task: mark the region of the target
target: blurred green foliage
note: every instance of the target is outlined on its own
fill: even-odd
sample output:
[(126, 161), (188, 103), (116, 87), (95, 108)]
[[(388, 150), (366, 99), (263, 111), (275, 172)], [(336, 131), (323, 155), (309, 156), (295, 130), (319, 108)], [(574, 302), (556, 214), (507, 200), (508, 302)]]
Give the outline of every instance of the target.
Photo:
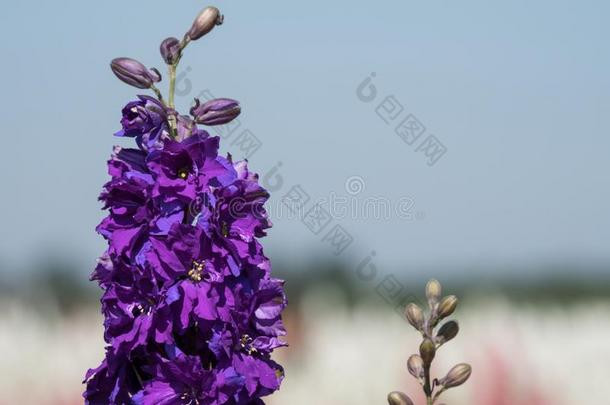
[[(568, 266), (554, 266), (547, 269), (536, 269), (537, 276), (516, 278), (481, 276), (478, 272), (459, 271), (451, 272), (452, 276), (439, 276), (431, 272), (430, 276), (441, 279), (446, 292), (460, 296), (465, 302), (471, 296), (499, 296), (517, 305), (535, 305), (556, 304), (567, 305), (588, 300), (610, 299), (610, 273), (604, 269), (587, 269), (588, 277), (581, 277), (582, 269), (576, 270)], [(4, 271), (0, 273), (0, 297), (19, 300), (41, 311), (53, 308), (65, 314), (84, 306), (97, 306), (101, 291), (94, 282), (88, 281), (89, 271), (85, 272), (72, 263), (58, 260), (40, 260), (34, 270), (12, 278), (7, 276), (16, 273)], [(274, 276), (286, 280), (286, 289), (290, 306), (299, 307), (304, 296), (309, 292), (321, 289), (338, 292), (349, 307), (363, 301), (384, 305), (384, 301), (376, 297), (375, 286), (358, 280), (354, 271), (340, 261), (325, 261), (306, 263), (293, 263), (275, 260), (273, 268)], [(410, 276), (396, 272), (396, 277), (406, 286), (423, 286), (427, 278)], [(511, 274), (503, 269), (495, 274)], [(445, 270), (437, 274), (449, 274)], [(415, 293), (422, 288), (414, 288)]]

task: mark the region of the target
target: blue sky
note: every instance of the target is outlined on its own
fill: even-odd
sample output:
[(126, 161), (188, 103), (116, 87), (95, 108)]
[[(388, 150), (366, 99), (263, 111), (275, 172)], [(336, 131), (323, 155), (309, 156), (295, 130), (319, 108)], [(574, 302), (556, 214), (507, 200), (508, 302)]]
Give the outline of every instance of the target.
[[(366, 183), (357, 199), (382, 198), (395, 202), (406, 196), (414, 200), (414, 219), (366, 220), (362, 218), (337, 220), (355, 239), (342, 258), (356, 264), (373, 249), (379, 266), (414, 269), (435, 266), (467, 268), (486, 267), (525, 268), (529, 265), (566, 262), (585, 265), (610, 262), (610, 175), (608, 110), (610, 106), (610, 55), (607, 44), (609, 3), (601, 1), (542, 1), (534, 2), (437, 1), (313, 2), (215, 2), (226, 16), (225, 24), (188, 49), (182, 63), (193, 89), (177, 101), (184, 110), (202, 89), (242, 101), (242, 122), (263, 144), (250, 159), (251, 167), (263, 175), (279, 162), (284, 186), (273, 195), (275, 205), (292, 186), (299, 184), (315, 199), (335, 194), (346, 196), (345, 180), (356, 175)], [(3, 94), (0, 100), (4, 133), (4, 155), (0, 162), (3, 196), (1, 205), (0, 267), (19, 270), (41, 256), (70, 256), (87, 270), (105, 243), (92, 229), (103, 215), (96, 197), (106, 177), (105, 161), (117, 140), (111, 134), (118, 129), (121, 107), (138, 92), (118, 82), (107, 65), (116, 56), (131, 56), (150, 66), (162, 67), (157, 45), (168, 35), (181, 36), (204, 3), (189, 0), (175, 3), (148, 0), (91, 2), (76, 1), (46, 2), (40, 0), (7, 3), (0, 18)], [(403, 106), (404, 114), (413, 114), (448, 150), (432, 168), (422, 153), (403, 142), (375, 112), (378, 102), (391, 95)], [(271, 258), (309, 259), (330, 255), (331, 249), (298, 220), (278, 219), (265, 242)], [(357, 86), (374, 71), (378, 98), (369, 104), (356, 97)], [(227, 138), (222, 149), (241, 157), (239, 149)]]

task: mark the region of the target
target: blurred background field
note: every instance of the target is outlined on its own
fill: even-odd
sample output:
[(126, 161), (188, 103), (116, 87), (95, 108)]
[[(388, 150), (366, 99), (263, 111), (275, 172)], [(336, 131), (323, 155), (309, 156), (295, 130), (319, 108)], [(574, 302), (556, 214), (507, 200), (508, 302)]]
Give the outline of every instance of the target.
[[(287, 375), (280, 391), (269, 400), (269, 404), (383, 404), (389, 390), (417, 391), (406, 371), (406, 361), (419, 342), (397, 310), (410, 299), (420, 300), (427, 278), (439, 278), (448, 293), (459, 295), (460, 335), (438, 354), (438, 375), (462, 360), (474, 364), (471, 382), (447, 394), (446, 405), (548, 405), (607, 404), (610, 397), (610, 153), (610, 55), (608, 48), (610, 3), (601, 0), (489, 2), (482, 0), (424, 2), (384, 0), (375, 3), (313, 0), (308, 2), (253, 2), (221, 0), (214, 2), (225, 14), (225, 24), (187, 52), (178, 84), (177, 106), (185, 112), (195, 96), (233, 97), (242, 103), (241, 127), (234, 134), (221, 129), (221, 150), (248, 160), (272, 195), (268, 206), (275, 226), (262, 242), (278, 276), (286, 279), (290, 304), (286, 316), (290, 347), (277, 353)], [(149, 66), (162, 67), (157, 45), (168, 35), (181, 35), (203, 3), (197, 0), (174, 2), (151, 0), (89, 2), (30, 0), (6, 3), (0, 16), (3, 150), (0, 167), (0, 404), (79, 404), (85, 370), (98, 365), (104, 353), (98, 299), (101, 292), (87, 278), (106, 244), (93, 230), (104, 215), (96, 198), (107, 177), (105, 164), (114, 144), (133, 145), (111, 135), (119, 129), (120, 109), (138, 93), (118, 82), (107, 65), (114, 56), (133, 56)], [(307, 195), (306, 210), (321, 200), (332, 221), (319, 230), (286, 211), (283, 198), (298, 189)], [(416, 143), (397, 130), (407, 117), (415, 118), (425, 130)], [(337, 225), (352, 241), (339, 253), (328, 234)], [(446, 152), (428, 156), (421, 141), (434, 135)], [(237, 141), (244, 132), (254, 137), (254, 150)]]
[[(461, 278), (444, 281), (445, 292), (460, 295), (460, 306), (455, 317), (460, 321), (461, 331), (457, 338), (439, 352), (434, 373), (443, 374), (454, 364), (468, 360), (475, 368), (469, 384), (445, 394), (446, 403), (458, 405), (568, 405), (582, 403), (605, 403), (610, 392), (605, 383), (609, 375), (610, 349), (610, 302), (605, 291), (608, 285), (580, 283), (576, 281), (545, 279), (525, 285), (515, 285), (508, 282), (489, 284), (475, 282), (465, 286)], [(276, 357), (286, 368), (286, 378), (281, 390), (269, 399), (269, 404), (383, 404), (386, 393), (396, 389), (406, 390), (421, 402), (418, 386), (406, 373), (406, 360), (418, 347), (419, 337), (394, 308), (395, 301), (380, 289), (358, 280), (353, 272), (333, 262), (300, 271), (301, 277), (277, 271), (286, 278), (290, 305), (285, 316), (290, 347), (280, 350)], [(103, 354), (102, 330), (95, 289), (74, 281), (73, 273), (49, 269), (46, 278), (30, 278), (23, 284), (33, 286), (27, 291), (4, 286), (0, 322), (0, 343), (5, 349), (0, 363), (2, 404), (77, 404), (82, 402), (80, 380), (85, 369), (99, 362)], [(425, 280), (414, 280), (407, 285), (414, 293), (422, 291)], [(422, 295), (414, 295), (417, 302)]]

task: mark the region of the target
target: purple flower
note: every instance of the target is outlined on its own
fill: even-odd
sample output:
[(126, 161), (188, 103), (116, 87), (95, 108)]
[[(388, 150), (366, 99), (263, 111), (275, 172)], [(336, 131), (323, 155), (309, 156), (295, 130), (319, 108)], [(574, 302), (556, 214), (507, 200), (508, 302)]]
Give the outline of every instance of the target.
[(225, 176), (224, 185), (218, 187), (197, 207), (199, 214), (197, 223), (215, 243), (214, 250), (227, 259), (231, 267), (239, 266), (243, 267), (247, 264), (259, 265), (267, 260), (262, 253), (262, 248), (256, 239), (266, 235), (265, 230), (272, 225), (263, 206), (270, 195), (257, 182), (257, 176), (247, 170), (245, 162), (232, 163), (230, 159), (220, 159), (227, 166), (232, 168), (229, 175)]
[(242, 404), (250, 404), (253, 399), (268, 395), (278, 389), (284, 376), (283, 368), (269, 358), (252, 356), (241, 353), (237, 353), (233, 355), (232, 364), (237, 373), (245, 378), (245, 389), (238, 393), (237, 403)]
[(271, 227), (264, 205), (269, 197), (268, 192), (254, 181), (238, 179), (232, 183), (214, 190), (210, 205), (200, 218), (201, 225), (207, 229), (211, 228), (221, 237), (240, 240), (246, 242), (250, 242), (256, 237), (266, 236), (265, 230)]
[(262, 279), (252, 297), (251, 307), (250, 308), (252, 312), (250, 318), (251, 322), (259, 333), (271, 337), (275, 337), (282, 336), (286, 334), (281, 318), (281, 314), (287, 305), (286, 298), (283, 287), (283, 281), (275, 279)]
[(279, 338), (287, 333), (281, 319), (281, 314), (287, 303), (281, 280), (265, 278), (257, 281), (255, 285), (250, 282), (238, 279), (234, 286), (229, 287), (234, 293), (235, 310), (232, 317), (232, 329), (238, 332), (240, 338), (247, 336), (251, 340), (250, 345), (259, 352), (270, 352), (274, 349), (286, 345)]
[(189, 205), (210, 192), (210, 187), (220, 186), (230, 170), (217, 159), (219, 143), (219, 137), (209, 137), (206, 132), (202, 131), (180, 142), (170, 141), (166, 142), (163, 149), (152, 151), (147, 160), (149, 168), (155, 179), (155, 184), (152, 197), (167, 202), (179, 200)]
[(131, 255), (148, 231), (150, 222), (154, 216), (151, 197), (152, 182), (138, 177), (122, 177), (111, 180), (106, 186), (99, 199), (105, 202), (104, 208), (109, 209), (110, 215), (103, 220), (97, 228), (98, 232), (110, 241), (111, 252), (118, 255), (124, 254)]
[(115, 145), (111, 158), (108, 162), (108, 173), (112, 178), (142, 176), (146, 178), (150, 177), (146, 165), (146, 152), (138, 149), (123, 148)]
[(97, 280), (101, 286), (106, 286), (112, 281), (112, 277), (114, 273), (114, 264), (108, 252), (106, 252), (98, 258), (96, 266), (90, 278), (90, 281)]
[(171, 283), (179, 279), (191, 279), (196, 282), (202, 281), (211, 282), (222, 282), (225, 276), (232, 274), (230, 267), (226, 260), (214, 253), (213, 248), (213, 243), (200, 228), (180, 223), (172, 225), (167, 236), (150, 238), (151, 248), (146, 254), (146, 259), (151, 265), (159, 279), (167, 283)]
[(169, 139), (169, 132), (167, 120), (167, 113), (162, 103), (152, 97), (140, 95), (137, 100), (129, 103), (123, 108), (122, 112), (123, 116), (121, 120), (122, 129), (114, 134), (117, 136), (124, 137), (134, 137), (139, 147), (145, 151), (161, 148), (164, 140)]
[(219, 188), (215, 190), (211, 199), (211, 206), (203, 212), (199, 219), (199, 224), (210, 233), (214, 233), (221, 239), (227, 239), (235, 243), (243, 242), (248, 243), (253, 241), (255, 237), (262, 237), (266, 235), (265, 230), (271, 226), (264, 205), (269, 196), (267, 192), (257, 184), (240, 180), (228, 186)]
[(86, 405), (106, 405), (110, 404), (123, 405), (131, 404), (131, 397), (139, 388), (138, 376), (136, 374), (136, 366), (123, 355), (116, 356), (111, 349), (107, 349), (106, 357), (98, 368), (87, 370), (84, 382), (86, 385), (86, 390), (83, 394)]
[(105, 340), (110, 343), (117, 353), (130, 353), (140, 347), (144, 347), (152, 342), (163, 344), (169, 344), (173, 342), (172, 334), (172, 324), (169, 309), (164, 303), (162, 294), (159, 290), (154, 278), (147, 271), (143, 271), (134, 266), (127, 266), (120, 270), (124, 273), (121, 282), (116, 282), (109, 286), (102, 298), (102, 311), (105, 316)]
[(129, 257), (135, 257), (145, 243), (149, 235), (166, 234), (173, 223), (179, 223), (184, 219), (186, 207), (179, 204), (160, 202), (156, 203), (152, 200), (154, 184), (154, 180), (145, 163), (146, 153), (140, 150), (115, 147), (112, 158), (108, 161), (109, 172), (113, 179), (106, 184), (99, 198), (105, 203), (104, 208), (108, 209), (110, 213), (97, 227), (97, 231), (107, 239), (110, 245), (109, 254), (114, 255), (125, 255)]
[(170, 360), (159, 358), (153, 370), (155, 378), (146, 383), (141, 391), (132, 398), (134, 405), (171, 405), (187, 404), (216, 405), (234, 403), (229, 401), (244, 383), (244, 377), (240, 376), (232, 367), (217, 370), (204, 367), (198, 357), (185, 355), (183, 352)]

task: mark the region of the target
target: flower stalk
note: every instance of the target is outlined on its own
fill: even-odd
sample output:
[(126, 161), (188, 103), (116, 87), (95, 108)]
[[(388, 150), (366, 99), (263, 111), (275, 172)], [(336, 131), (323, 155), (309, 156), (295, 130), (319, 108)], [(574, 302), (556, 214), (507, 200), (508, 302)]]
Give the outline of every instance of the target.
[(165, 105), (165, 103), (161, 92), (156, 86), (152, 85), (151, 88), (151, 89), (155, 94), (156, 95), (158, 100), (164, 105)]
[[(457, 306), (458, 301), (456, 297), (452, 295), (443, 298), (441, 284), (435, 280), (430, 280), (426, 286), (426, 295), (428, 306), (428, 311), (424, 312), (416, 303), (411, 303), (406, 306), (405, 313), (406, 318), (413, 328), (417, 330), (422, 336), (422, 342), (419, 348), (419, 355), (414, 354), (408, 358), (407, 367), (410, 374), (419, 381), (426, 399), (426, 405), (434, 405), (443, 392), (451, 388), (459, 386), (466, 382), (471, 374), (471, 366), (465, 363), (454, 366), (445, 377), (440, 379), (432, 378), (431, 373), (431, 365), (437, 354), (439, 348), (452, 339), (459, 333), (458, 322), (450, 320), (439, 326), (440, 321), (453, 314)], [(400, 403), (391, 401), (400, 394), (400, 398), (406, 398), (411, 404), (413, 403), (406, 394), (395, 391), (388, 396), (388, 402), (392, 405)]]

